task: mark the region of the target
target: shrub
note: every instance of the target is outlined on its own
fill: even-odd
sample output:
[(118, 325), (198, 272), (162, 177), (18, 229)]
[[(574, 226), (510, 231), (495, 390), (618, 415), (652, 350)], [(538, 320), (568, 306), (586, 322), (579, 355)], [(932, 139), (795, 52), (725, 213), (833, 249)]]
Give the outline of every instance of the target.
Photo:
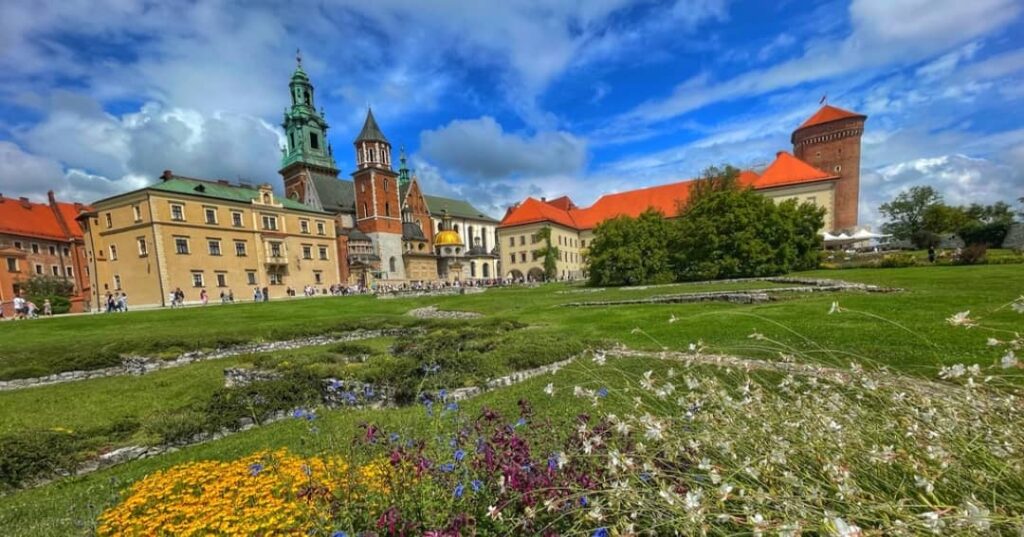
[(670, 267), (669, 245), (671, 225), (663, 214), (653, 209), (649, 209), (637, 217), (620, 216), (606, 221), (598, 225), (589, 250), (589, 284), (596, 286), (655, 284), (671, 282), (674, 278)]
[(223, 428), (234, 429), (238, 428), (240, 419), (248, 417), (258, 424), (277, 411), (288, 410), (304, 406), (312, 406), (320, 403), (320, 380), (309, 372), (301, 369), (287, 371), (281, 379), (254, 382), (245, 386), (222, 388), (215, 392), (208, 401), (199, 408), (205, 419), (205, 425), (208, 431), (216, 431)]
[(73, 471), (81, 460), (79, 455), (81, 438), (72, 432), (63, 430), (29, 430), (0, 437), (0, 488), (16, 488), (31, 480), (56, 474)]
[(903, 253), (896, 253), (886, 255), (878, 261), (878, 267), (883, 268), (901, 268), (915, 266), (916, 264), (916, 259), (913, 254)]
[(147, 432), (156, 436), (160, 439), (160, 443), (169, 444), (179, 444), (188, 443), (195, 435), (203, 433), (209, 429), (205, 413), (186, 408), (158, 413), (148, 418), (145, 428)]
[(976, 245), (983, 245), (990, 248), (997, 248), (1002, 245), (1009, 230), (1010, 224), (1003, 222), (994, 222), (992, 223), (974, 223), (960, 229), (958, 233), (967, 246)]
[(985, 244), (972, 244), (962, 249), (954, 261), (955, 264), (962, 265), (971, 265), (985, 263), (988, 249)]

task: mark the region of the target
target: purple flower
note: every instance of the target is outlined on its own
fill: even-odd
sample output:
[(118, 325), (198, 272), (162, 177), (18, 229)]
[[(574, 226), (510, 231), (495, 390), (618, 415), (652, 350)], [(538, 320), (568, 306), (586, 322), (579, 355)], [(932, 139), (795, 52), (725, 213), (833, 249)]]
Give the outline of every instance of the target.
[(446, 463), (439, 466), (439, 470), (445, 473), (449, 473), (453, 471), (454, 469), (454, 464), (450, 463)]
[(478, 492), (482, 489), (483, 483), (479, 480), (474, 480), (472, 481), (471, 482), (471, 487), (473, 491), (474, 492)]
[(458, 404), (454, 402), (450, 402), (445, 406), (445, 410), (447, 411), (451, 411), (453, 412), (458, 410)]
[(600, 397), (607, 397), (609, 392), (607, 388), (603, 387), (601, 387), (597, 392), (597, 396)]
[(438, 393), (439, 399), (443, 401), (447, 396), (447, 390), (445, 389), (441, 389)]
[(462, 497), (464, 492), (464, 485), (460, 482), (454, 489), (454, 497), (458, 499)]
[(601, 527), (594, 531), (594, 532), (591, 537), (609, 537), (609, 533), (607, 529), (608, 528)]
[(454, 457), (457, 462), (461, 462), (465, 457), (465, 452), (461, 449), (459, 449), (454, 452)]
[(390, 433), (389, 438), (390, 442), (395, 443), (399, 441), (401, 436), (397, 433)]
[(519, 418), (516, 423), (515, 426), (518, 427), (526, 425), (526, 419), (524, 418)]
[(258, 463), (253, 463), (255, 464), (250, 465), (249, 470), (251, 475), (253, 476), (257, 476), (262, 470), (264, 468), (262, 464)]
[(331, 537), (348, 537), (348, 533), (344, 531), (340, 530), (336, 531), (331, 534)]
[(586, 507), (590, 504), (586, 496), (582, 496), (580, 499), (580, 503), (581, 507)]

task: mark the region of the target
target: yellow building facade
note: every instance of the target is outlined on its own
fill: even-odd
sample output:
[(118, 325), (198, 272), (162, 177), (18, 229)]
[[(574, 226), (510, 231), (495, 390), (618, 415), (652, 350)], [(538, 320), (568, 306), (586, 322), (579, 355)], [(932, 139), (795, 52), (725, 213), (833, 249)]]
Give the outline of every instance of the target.
[(219, 301), (221, 293), (233, 295), (235, 301), (253, 301), (256, 288), (267, 290), (270, 299), (286, 297), (289, 288), (301, 293), (306, 285), (321, 289), (340, 283), (336, 233), (333, 216), (289, 199), (276, 197), (269, 185), (253, 186), (175, 176), (166, 171), (160, 182), (149, 187), (97, 201), (90, 212), (79, 218), (85, 232), (87, 262), (94, 279), (92, 303), (104, 307), (106, 293), (127, 294), (129, 307), (169, 306), (172, 292), (181, 289), (186, 304), (200, 302), (203, 289), (211, 302)]

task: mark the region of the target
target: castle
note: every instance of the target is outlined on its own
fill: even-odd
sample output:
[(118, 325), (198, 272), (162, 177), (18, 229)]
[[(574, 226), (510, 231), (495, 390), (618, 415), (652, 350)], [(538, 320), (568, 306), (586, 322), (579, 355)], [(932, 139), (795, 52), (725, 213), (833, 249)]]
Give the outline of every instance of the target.
[[(825, 104), (792, 133), (793, 154), (779, 150), (774, 161), (762, 171), (746, 170), (740, 173), (739, 182), (778, 202), (793, 199), (825, 208), (824, 231), (851, 231), (857, 227), (860, 173), (861, 138), (867, 116)], [(635, 217), (649, 208), (657, 209), (667, 216), (674, 218), (680, 205), (686, 202), (692, 180), (604, 195), (589, 207), (579, 208), (566, 196), (552, 200), (529, 198), (510, 207), (499, 225), (498, 237), (504, 276), (516, 279), (544, 279), (543, 260), (534, 258), (533, 252), (538, 249), (537, 232), (544, 228), (551, 228), (551, 242), (560, 250), (555, 269), (559, 278), (574, 279), (586, 276), (587, 246), (593, 238), (595, 229), (602, 221), (622, 215)]]
[(400, 156), (398, 172), (393, 169), (392, 146), (379, 127), (371, 109), (354, 143), (356, 166), (351, 181), (341, 179), (327, 136), (328, 125), (322, 111), (316, 110), (314, 88), (299, 59), (289, 85), (291, 104), (285, 112), (282, 126), (287, 134), (280, 171), (286, 197), (334, 215), (337, 228), (341, 281), (366, 285), (375, 280), (406, 282), (444, 280), (448, 281), (499, 277), (496, 237), (497, 221), (465, 201), (424, 194), (416, 176), (408, 169), (404, 150)]

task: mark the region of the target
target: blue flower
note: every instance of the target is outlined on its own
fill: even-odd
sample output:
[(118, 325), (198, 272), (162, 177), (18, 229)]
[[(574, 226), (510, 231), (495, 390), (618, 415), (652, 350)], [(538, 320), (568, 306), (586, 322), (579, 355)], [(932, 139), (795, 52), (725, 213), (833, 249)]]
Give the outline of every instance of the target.
[(339, 529), (331, 534), (331, 537), (348, 537), (348, 533)]
[(549, 471), (555, 471), (557, 468), (558, 460), (557, 462), (557, 457), (556, 455), (552, 455), (548, 460), (548, 467)]
[(608, 528), (601, 527), (594, 531), (594, 532), (591, 537), (609, 537), (609, 533), (607, 529)]
[(517, 427), (523, 426), (527, 424), (526, 419), (521, 417), (521, 418), (518, 419), (515, 425)]
[(609, 392), (607, 388), (603, 387), (601, 387), (597, 392), (597, 396), (600, 397), (607, 397)]
[(483, 483), (479, 480), (474, 480), (472, 481), (471, 482), (471, 487), (473, 491), (474, 492), (478, 492), (482, 489)]
[(453, 471), (454, 469), (454, 464), (450, 463), (444, 463), (446, 464), (442, 464), (439, 468), (442, 472), (448, 473)]
[(257, 476), (262, 470), (264, 468), (262, 464), (258, 463), (253, 463), (255, 464), (250, 465), (249, 469), (252, 476)]
[(304, 418), (306, 414), (305, 410), (300, 408), (293, 411), (292, 416), (297, 419), (299, 419)]
[(459, 407), (458, 408), (458, 404), (454, 402), (450, 402), (445, 406), (445, 410), (450, 411), (457, 411)]
[(590, 504), (586, 496), (582, 496), (580, 499), (580, 503), (581, 507), (586, 507)]
[(459, 449), (454, 452), (454, 457), (457, 462), (461, 462), (465, 457), (465, 452), (461, 449)]
[(456, 498), (460, 498), (463, 496), (464, 490), (464, 485), (460, 482), (454, 489), (454, 497)]
[(400, 435), (397, 433), (392, 432), (394, 433), (390, 433), (389, 437), (389, 441), (393, 443), (397, 443), (400, 439)]
[(443, 401), (447, 396), (447, 390), (445, 389), (441, 389), (438, 393), (439, 399)]

